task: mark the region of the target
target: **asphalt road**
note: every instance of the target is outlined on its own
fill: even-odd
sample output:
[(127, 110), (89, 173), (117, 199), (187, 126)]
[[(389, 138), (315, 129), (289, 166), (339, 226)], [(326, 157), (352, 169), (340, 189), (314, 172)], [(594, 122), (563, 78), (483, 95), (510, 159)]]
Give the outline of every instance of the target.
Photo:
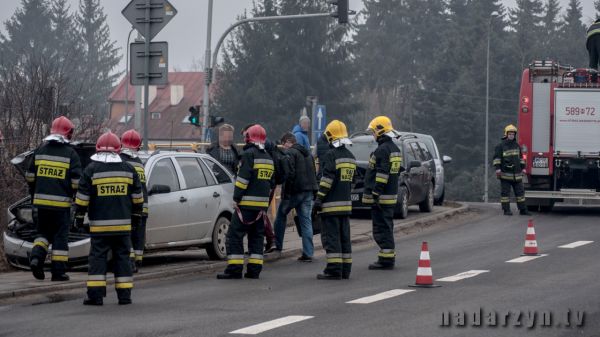
[[(456, 223), (444, 223), (426, 231), (401, 237), (397, 241), (398, 264), (394, 271), (368, 271), (367, 266), (374, 258), (377, 249), (371, 243), (355, 247), (354, 268), (351, 281), (317, 281), (314, 276), (325, 266), (322, 254), (313, 264), (303, 264), (290, 259), (266, 265), (261, 280), (237, 280), (219, 281), (209, 272), (191, 277), (141, 283), (134, 290), (134, 304), (130, 306), (117, 306), (114, 291), (110, 290), (103, 307), (85, 307), (80, 303), (84, 295), (79, 292), (56, 296), (53, 303), (38, 303), (24, 302), (0, 307), (0, 336), (226, 336), (233, 332), (260, 332), (261, 336), (583, 336), (600, 336), (600, 290), (598, 260), (600, 249), (600, 209), (561, 209), (553, 213), (533, 216), (541, 253), (548, 255), (523, 263), (506, 263), (519, 256), (523, 248), (527, 218), (518, 216), (502, 217), (497, 208), (475, 205), (479, 213)], [(434, 278), (438, 279), (472, 270), (488, 271), (473, 277), (451, 282), (435, 281), (443, 287), (431, 289), (414, 289), (407, 286), (414, 282), (421, 241), (429, 241)], [(482, 311), (481, 326), (472, 327), (474, 311)], [(578, 241), (595, 241), (575, 248), (557, 247)], [(551, 313), (551, 326), (542, 326), (542, 312)], [(441, 326), (444, 312), (450, 312), (450, 326)], [(584, 312), (583, 326), (577, 328), (577, 311)], [(496, 326), (489, 326), (489, 312), (496, 313)], [(571, 328), (564, 325), (567, 310), (571, 311)], [(460, 312), (465, 312), (466, 325), (459, 328)], [(345, 303), (356, 300), (369, 303)], [(503, 318), (510, 311), (506, 324)], [(535, 322), (530, 321), (535, 313)], [(375, 295), (379, 297), (363, 299)]]

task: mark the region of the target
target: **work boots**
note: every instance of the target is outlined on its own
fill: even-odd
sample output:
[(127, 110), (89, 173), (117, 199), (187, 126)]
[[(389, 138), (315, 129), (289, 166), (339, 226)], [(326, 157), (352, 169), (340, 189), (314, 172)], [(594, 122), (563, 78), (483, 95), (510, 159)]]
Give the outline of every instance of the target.
[(102, 298), (85, 298), (83, 302), (84, 305), (97, 306), (101, 306), (103, 305), (103, 301)]
[(51, 280), (51, 281), (56, 282), (58, 281), (59, 282), (69, 281), (70, 279), (70, 277), (66, 274), (62, 273), (64, 274), (53, 274)]
[(30, 262), (30, 268), (33, 275), (36, 279), (40, 280), (44, 280), (45, 278), (45, 274), (43, 268), (43, 263), (39, 263), (41, 262), (36, 258), (32, 258)]
[(394, 264), (384, 264), (378, 261), (373, 263), (368, 266), (369, 270), (390, 270), (394, 269)]
[(509, 209), (505, 209), (504, 211), (504, 215), (507, 216), (512, 216), (513, 214), (511, 210)]
[(340, 275), (336, 275), (324, 273), (322, 274), (318, 274), (317, 277), (318, 280), (341, 280), (342, 278), (342, 276)]

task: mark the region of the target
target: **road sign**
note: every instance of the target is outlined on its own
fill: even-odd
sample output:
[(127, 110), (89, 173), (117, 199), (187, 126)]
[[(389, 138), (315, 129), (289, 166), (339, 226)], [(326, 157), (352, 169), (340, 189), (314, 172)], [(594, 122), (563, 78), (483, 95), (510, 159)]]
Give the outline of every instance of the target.
[[(125, 17), (133, 26), (145, 39), (152, 40), (169, 22), (178, 12), (168, 0), (133, 0), (123, 9), (122, 13)], [(150, 22), (150, 37), (146, 36), (146, 24)], [(150, 17), (149, 22), (146, 18), (146, 9), (150, 6)]]
[[(168, 85), (168, 42), (150, 42), (149, 63), (149, 69), (148, 73), (149, 79), (149, 85)], [(145, 61), (146, 56), (145, 51), (145, 42), (130, 43), (130, 62), (131, 68), (130, 81), (131, 85), (144, 85), (146, 76)]]
[(314, 114), (312, 120), (313, 121), (312, 126), (312, 133), (313, 139), (315, 143), (322, 134), (327, 124), (326, 111), (326, 105), (317, 105), (316, 109), (314, 110)]

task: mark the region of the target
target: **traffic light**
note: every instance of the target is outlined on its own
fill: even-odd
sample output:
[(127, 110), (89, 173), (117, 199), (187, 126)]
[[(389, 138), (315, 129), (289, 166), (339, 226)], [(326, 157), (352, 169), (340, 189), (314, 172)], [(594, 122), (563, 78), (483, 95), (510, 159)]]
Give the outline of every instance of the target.
[(189, 108), (190, 116), (189, 114), (188, 120), (191, 124), (196, 126), (200, 126), (200, 108), (201, 108), (198, 104), (197, 106), (193, 106)]
[(349, 0), (329, 0), (328, 3), (336, 7), (335, 11), (331, 13), (331, 16), (338, 19), (338, 23), (340, 24), (344, 24), (348, 23), (349, 13)]

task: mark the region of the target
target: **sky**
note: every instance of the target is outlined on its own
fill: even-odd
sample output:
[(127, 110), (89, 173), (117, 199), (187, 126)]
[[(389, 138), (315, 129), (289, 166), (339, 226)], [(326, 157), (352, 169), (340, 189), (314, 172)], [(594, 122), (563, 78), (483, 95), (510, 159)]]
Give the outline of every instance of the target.
[[(152, 41), (169, 41), (169, 56), (170, 68), (180, 70), (189, 70), (195, 62), (202, 64), (205, 52), (208, 0), (169, 0), (178, 11), (176, 16)], [(252, 7), (252, 0), (214, 0), (212, 39), (213, 48), (222, 33), (235, 21), (237, 16), (243, 13), (245, 9)], [(105, 9), (112, 39), (117, 41), (117, 46), (122, 48), (121, 55), (125, 55), (127, 43), (127, 37), (131, 27), (130, 23), (122, 16), (121, 11), (130, 0), (101, 0), (101, 4)], [(3, 7), (0, 13), (0, 20), (2, 24), (0, 31), (4, 30), (3, 23), (11, 17), (14, 12), (20, 5), (21, 0), (1, 0)], [(594, 15), (593, 0), (582, 0), (584, 18), (590, 23)], [(362, 0), (350, 0), (350, 8), (358, 11), (362, 9)], [(68, 0), (73, 10), (77, 9), (79, 0)], [(504, 4), (508, 7), (514, 6), (516, 0), (503, 0)], [(569, 0), (560, 0), (561, 6), (566, 7)], [(123, 60), (119, 66), (124, 72), (126, 64)], [(130, 40), (134, 41), (135, 32)]]

